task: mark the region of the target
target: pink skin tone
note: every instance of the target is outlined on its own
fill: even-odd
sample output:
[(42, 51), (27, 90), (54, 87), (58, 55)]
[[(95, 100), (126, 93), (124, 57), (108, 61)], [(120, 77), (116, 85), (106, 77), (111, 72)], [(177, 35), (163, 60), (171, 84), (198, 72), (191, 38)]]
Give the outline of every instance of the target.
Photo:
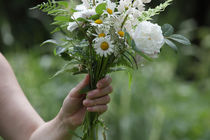
[(79, 94), (80, 90), (89, 84), (89, 76), (87, 75), (82, 82), (81, 82), (74, 88), (70, 92), (65, 99), (61, 108), (59, 112), (55, 118), (48, 122), (44, 122), (31, 105), (25, 96), (19, 85), (11, 68), (7, 61), (0, 52), (0, 115), (0, 135), (4, 137), (4, 139), (11, 140), (69, 140), (71, 137), (69, 130), (73, 131), (79, 126), (83, 123), (85, 116), (86, 112), (93, 112), (104, 113), (107, 109), (107, 105), (110, 101), (109, 95), (112, 91), (112, 86), (110, 85), (112, 80), (110, 77), (106, 77), (97, 83), (97, 89), (88, 92), (87, 96)]

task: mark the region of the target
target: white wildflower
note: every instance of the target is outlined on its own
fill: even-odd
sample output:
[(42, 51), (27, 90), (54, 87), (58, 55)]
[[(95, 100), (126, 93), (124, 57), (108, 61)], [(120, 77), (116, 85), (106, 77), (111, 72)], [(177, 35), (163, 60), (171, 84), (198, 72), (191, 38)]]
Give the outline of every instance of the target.
[(88, 9), (90, 8), (90, 4), (89, 0), (82, 0), (84, 6)]
[(133, 2), (133, 7), (137, 8), (138, 10), (142, 12), (143, 11), (145, 10), (144, 6), (145, 6), (142, 1), (143, 0), (135, 0), (134, 4)]
[(96, 53), (102, 57), (103, 56), (107, 57), (107, 56), (112, 54), (114, 52), (113, 47), (114, 49), (114, 46), (111, 41), (110, 38), (111, 37), (100, 37), (102, 38), (97, 38), (99, 39), (95, 40), (95, 42), (94, 46)]
[(144, 3), (150, 3), (152, 1), (150, 0), (140, 0)]
[(89, 9), (87, 8), (83, 5), (78, 5), (75, 10), (79, 11), (78, 12), (74, 12), (72, 16), (73, 19), (84, 18), (85, 18), (85, 19), (90, 17), (96, 14), (94, 7), (93, 9)]
[(122, 13), (123, 12), (127, 10), (127, 8), (128, 10), (131, 5), (132, 1), (133, 0), (120, 0), (118, 7), (117, 6), (118, 11)]
[(114, 11), (116, 7), (116, 4), (112, 2), (109, 0), (107, 0), (107, 2), (106, 13), (110, 14), (108, 15), (113, 15)]
[(124, 27), (129, 34), (132, 34), (134, 32), (134, 28), (139, 24), (139, 20), (132, 15), (129, 15), (128, 20), (125, 22)]
[(110, 28), (110, 26), (106, 26), (104, 25), (99, 28), (96, 28), (96, 31), (97, 35), (96, 35), (98, 38), (105, 37), (108, 35)]
[(80, 26), (77, 24), (81, 24), (82, 23), (70, 22), (69, 23), (69, 24), (67, 28), (68, 31), (72, 32)]
[(138, 49), (145, 53), (149, 55), (153, 55), (159, 53), (161, 48), (162, 47), (164, 43), (164, 39), (161, 28), (159, 25), (155, 24), (152, 23), (147, 21), (143, 21), (137, 26), (133, 35), (132, 35), (134, 40), (136, 44), (137, 49)]
[[(95, 9), (88, 9), (83, 5), (78, 5), (75, 10), (79, 11), (78, 12), (74, 12), (71, 18), (74, 20), (79, 19), (77, 18), (82, 18), (86, 19), (96, 14)], [(67, 30), (69, 30), (71, 32), (75, 30), (77, 28), (83, 23), (81, 22), (77, 21), (79, 22), (70, 22), (67, 28)]]

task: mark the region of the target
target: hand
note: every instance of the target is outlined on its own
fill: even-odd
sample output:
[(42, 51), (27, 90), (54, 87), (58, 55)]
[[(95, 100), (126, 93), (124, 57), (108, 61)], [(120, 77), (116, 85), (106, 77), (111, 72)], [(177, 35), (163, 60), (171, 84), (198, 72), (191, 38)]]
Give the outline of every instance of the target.
[(84, 80), (71, 90), (69, 94), (64, 101), (62, 108), (58, 116), (67, 126), (68, 128), (73, 130), (77, 127), (83, 123), (85, 117), (86, 111), (93, 112), (104, 113), (107, 109), (107, 105), (110, 101), (110, 99), (109, 95), (112, 91), (112, 86), (110, 86), (112, 80), (110, 77), (106, 77), (98, 82), (97, 85), (97, 89), (87, 92), (87, 96), (79, 93), (83, 88), (89, 84), (89, 75), (87, 75)]

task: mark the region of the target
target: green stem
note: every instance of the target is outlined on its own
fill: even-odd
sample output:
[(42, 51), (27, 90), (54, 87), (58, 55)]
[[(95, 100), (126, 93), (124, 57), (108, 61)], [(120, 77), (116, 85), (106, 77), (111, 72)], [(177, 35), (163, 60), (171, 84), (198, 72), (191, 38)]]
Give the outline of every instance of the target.
[[(129, 15), (127, 14), (122, 23), (121, 28), (122, 30), (123, 28), (123, 27), (128, 18)], [(133, 5), (136, 0), (133, 0), (132, 3), (132, 7)]]

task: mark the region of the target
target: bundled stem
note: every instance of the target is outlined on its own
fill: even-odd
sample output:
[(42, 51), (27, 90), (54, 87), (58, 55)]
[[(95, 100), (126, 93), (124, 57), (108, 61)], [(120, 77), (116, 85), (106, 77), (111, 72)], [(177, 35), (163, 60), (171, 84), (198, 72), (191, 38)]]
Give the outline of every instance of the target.
[[(92, 41), (89, 41), (89, 57), (90, 55), (89, 63), (89, 67), (90, 81), (89, 86), (90, 90), (92, 90), (96, 89), (96, 85), (99, 80), (105, 77), (106, 73), (106, 67), (108, 59), (109, 58), (102, 57), (104, 58), (97, 60), (92, 58), (94, 58), (92, 43)], [(86, 116), (83, 127), (84, 127), (83, 129), (84, 135), (82, 140), (98, 140), (98, 133), (99, 119), (98, 121), (99, 114), (97, 113), (92, 112), (88, 112), (86, 115)]]

